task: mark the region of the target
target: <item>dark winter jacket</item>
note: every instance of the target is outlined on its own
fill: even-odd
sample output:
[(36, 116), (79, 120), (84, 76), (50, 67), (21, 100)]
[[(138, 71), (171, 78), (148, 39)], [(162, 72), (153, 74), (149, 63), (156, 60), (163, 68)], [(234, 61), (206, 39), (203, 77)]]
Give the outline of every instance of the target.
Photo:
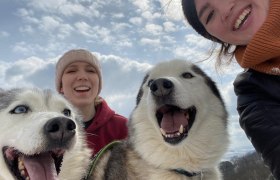
[(237, 96), (237, 109), (240, 116), (240, 124), (243, 129), (255, 148), (262, 156), (265, 162), (270, 168), (274, 176), (278, 180), (280, 180), (280, 75), (272, 75), (264, 74), (253, 70), (249, 70), (238, 75), (234, 83), (234, 89)]
[(95, 154), (106, 145), (115, 140), (121, 140), (126, 138), (128, 134), (127, 121), (128, 120), (124, 117), (115, 113), (107, 104), (103, 99), (101, 103), (97, 105), (96, 110), (96, 114), (93, 120), (90, 125), (86, 128), (87, 137), (87, 141), (90, 148), (94, 150), (94, 154)]

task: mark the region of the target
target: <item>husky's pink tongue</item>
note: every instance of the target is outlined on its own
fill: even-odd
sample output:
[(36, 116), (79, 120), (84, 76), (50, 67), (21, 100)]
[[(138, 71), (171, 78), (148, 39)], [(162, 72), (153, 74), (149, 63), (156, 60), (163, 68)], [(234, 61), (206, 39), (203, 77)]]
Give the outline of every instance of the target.
[(186, 127), (188, 124), (188, 120), (184, 112), (178, 111), (174, 111), (176, 112), (172, 112), (164, 113), (163, 116), (161, 123), (161, 127), (165, 132), (169, 133), (173, 133), (179, 131), (180, 126), (183, 125), (183, 127)]
[(26, 167), (28, 173), (31, 180), (58, 180), (57, 174), (53, 159), (49, 153), (45, 153), (43, 154), (30, 157), (24, 157), (23, 162), (24, 160), (25, 169)]

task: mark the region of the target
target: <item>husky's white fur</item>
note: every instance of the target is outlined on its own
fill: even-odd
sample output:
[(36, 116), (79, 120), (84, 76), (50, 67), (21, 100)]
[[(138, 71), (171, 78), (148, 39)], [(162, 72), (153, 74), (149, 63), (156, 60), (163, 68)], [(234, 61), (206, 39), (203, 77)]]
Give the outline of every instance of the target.
[[(79, 180), (86, 174), (91, 155), (91, 151), (87, 148), (84, 137), (84, 132), (77, 114), (74, 108), (61, 96), (48, 90), (33, 89), (21, 89), (2, 90), (0, 93), (0, 146), (1, 150), (0, 161), (0, 179), (6, 180), (25, 179), (28, 175), (31, 180), (57, 179), (64, 180)], [(57, 176), (57, 171), (60, 172)]]

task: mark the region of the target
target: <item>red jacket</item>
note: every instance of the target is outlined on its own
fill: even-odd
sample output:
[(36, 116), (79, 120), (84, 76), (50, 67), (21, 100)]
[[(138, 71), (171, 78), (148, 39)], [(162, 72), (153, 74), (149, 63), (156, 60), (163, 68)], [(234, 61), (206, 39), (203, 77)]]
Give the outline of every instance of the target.
[(119, 140), (124, 139), (127, 137), (128, 133), (127, 123), (127, 119), (124, 117), (115, 113), (107, 104), (103, 99), (101, 103), (97, 105), (96, 110), (96, 114), (91, 124), (86, 128), (87, 138), (87, 142), (90, 148), (93, 149), (94, 153), (92, 154), (95, 154), (106, 145), (111, 142), (115, 140)]

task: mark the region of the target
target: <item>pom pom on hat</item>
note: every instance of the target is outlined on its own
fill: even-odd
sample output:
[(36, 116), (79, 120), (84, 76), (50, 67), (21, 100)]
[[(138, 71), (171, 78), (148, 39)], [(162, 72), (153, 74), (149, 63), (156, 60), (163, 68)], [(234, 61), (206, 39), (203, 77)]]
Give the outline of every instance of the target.
[(55, 84), (57, 92), (60, 92), (62, 85), (62, 76), (64, 71), (69, 64), (76, 62), (84, 62), (88, 63), (94, 67), (95, 68), (99, 78), (99, 84), (98, 95), (100, 92), (102, 87), (102, 83), (101, 68), (100, 64), (97, 58), (90, 52), (84, 49), (74, 49), (65, 53), (58, 61), (56, 65), (56, 71)]

